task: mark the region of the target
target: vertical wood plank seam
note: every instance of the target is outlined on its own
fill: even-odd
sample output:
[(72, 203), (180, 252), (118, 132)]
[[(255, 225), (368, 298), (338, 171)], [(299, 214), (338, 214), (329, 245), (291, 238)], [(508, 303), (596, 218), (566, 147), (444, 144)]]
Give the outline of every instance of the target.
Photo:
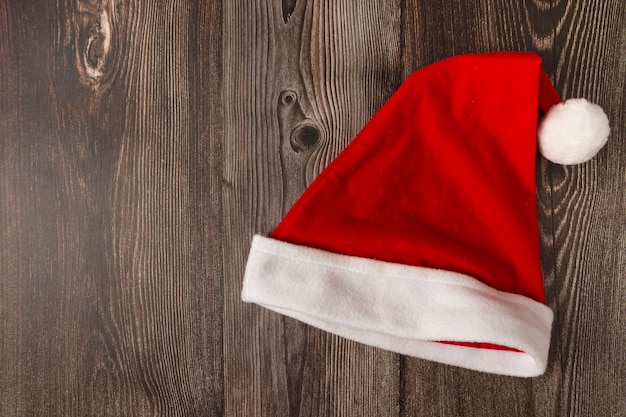
[[(554, 204), (554, 179), (552, 174), (551, 163), (546, 161), (549, 187), (550, 207), (551, 242), (552, 262), (552, 271), (554, 282), (554, 301), (553, 314), (554, 314), (552, 335), (558, 337), (562, 334), (559, 303), (562, 283), (559, 279), (558, 270), (558, 257), (556, 245), (555, 202)], [(550, 20), (552, 23), (552, 43), (551, 41), (552, 68), (543, 68), (553, 74), (551, 82), (555, 85), (556, 70), (558, 66), (557, 40), (559, 28), (559, 21), (555, 15), (555, 7), (554, 2), (559, 0), (550, 0), (549, 5)], [(555, 345), (559, 346), (554, 355), (561, 364), (563, 356), (563, 345), (560, 340), (551, 340), (551, 348), (555, 350)], [(562, 415), (561, 404), (562, 391), (558, 389), (556, 393), (555, 409), (556, 415)], [(565, 377), (565, 370), (563, 366), (559, 366), (560, 373), (559, 380), (563, 381)]]
[[(404, 417), (406, 409), (406, 391), (407, 387), (406, 380), (406, 358), (402, 355), (396, 355), (398, 367), (398, 417)], [(399, 7), (400, 7), (399, 26), (399, 46), (400, 66), (403, 67), (400, 74), (407, 76), (407, 78), (411, 71), (405, 68), (405, 60), (403, 59), (405, 52), (406, 44), (405, 33), (407, 29), (407, 9), (406, 0), (400, 0)], [(403, 83), (401, 79), (399, 83)]]

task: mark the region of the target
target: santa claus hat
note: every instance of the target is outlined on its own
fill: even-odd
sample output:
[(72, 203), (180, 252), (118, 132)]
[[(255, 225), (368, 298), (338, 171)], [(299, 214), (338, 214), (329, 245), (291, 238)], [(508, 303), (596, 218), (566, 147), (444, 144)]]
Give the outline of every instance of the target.
[[(579, 163), (590, 159), (606, 142), (609, 130), (607, 117), (599, 107), (581, 99), (562, 102), (541, 67), (541, 59), (534, 53), (494, 53), (457, 56), (415, 71), (350, 144), (315, 180), (269, 237), (254, 236), (246, 270), (241, 298), (346, 338), (400, 353), (481, 371), (518, 376), (542, 375), (546, 367), (553, 314), (545, 302), (540, 260), (535, 184), (536, 141), (545, 157), (559, 163)], [(545, 114), (538, 127), (538, 112)]]

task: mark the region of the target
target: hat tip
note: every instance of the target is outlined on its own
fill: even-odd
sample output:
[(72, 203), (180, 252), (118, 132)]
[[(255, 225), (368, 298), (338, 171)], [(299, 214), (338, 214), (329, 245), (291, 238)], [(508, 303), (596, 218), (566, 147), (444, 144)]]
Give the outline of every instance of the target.
[(544, 157), (555, 163), (567, 165), (578, 164), (585, 162), (593, 158), (607, 142), (610, 131), (608, 118), (601, 107), (582, 98), (569, 99), (550, 108), (541, 121), (537, 130), (539, 150)]

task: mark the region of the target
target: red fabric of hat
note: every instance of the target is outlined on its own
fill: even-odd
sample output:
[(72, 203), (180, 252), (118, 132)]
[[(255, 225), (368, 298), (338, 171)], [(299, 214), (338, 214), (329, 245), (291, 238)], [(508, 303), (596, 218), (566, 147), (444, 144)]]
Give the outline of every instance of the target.
[(353, 340), (410, 355), (482, 371), (519, 376), (541, 375), (546, 367), (553, 313), (545, 304), (540, 258), (535, 186), (538, 113), (547, 112), (561, 100), (541, 68), (541, 59), (534, 53), (495, 53), (463, 55), (445, 60), (414, 72), (341, 154), (315, 180), (269, 237), (255, 236), (247, 266), (242, 298)]

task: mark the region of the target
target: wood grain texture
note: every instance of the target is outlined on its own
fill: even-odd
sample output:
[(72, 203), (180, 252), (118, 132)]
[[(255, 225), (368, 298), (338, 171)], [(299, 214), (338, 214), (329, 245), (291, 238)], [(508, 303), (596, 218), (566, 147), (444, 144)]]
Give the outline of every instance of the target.
[[(559, 416), (626, 416), (626, 124), (626, 2), (595, 0), (476, 0), (375, 0), (367, 2), (340, 0), (249, 0), (196, 2), (188, 0), (56, 0), (52, 2), (0, 0), (0, 416)], [(613, 125), (610, 142), (595, 159), (579, 166), (562, 167), (537, 158), (537, 202), (547, 302), (555, 314), (548, 369), (540, 378), (524, 379), (488, 375), (398, 355), (346, 340), (240, 301), (241, 281), (252, 234), (270, 232), (311, 181), (347, 144), (413, 70), (458, 53), (502, 50), (536, 50), (544, 60), (543, 66), (564, 97), (584, 96), (604, 106)]]
[[(614, 333), (611, 329), (625, 328), (626, 320), (624, 313), (624, 285), (626, 258), (626, 181), (626, 156), (624, 152), (624, 117), (626, 106), (623, 98), (626, 87), (625, 49), (623, 42), (626, 38), (626, 4), (587, 1), (574, 4), (561, 3), (553, 11), (564, 24), (555, 32), (559, 47), (555, 51), (554, 82), (565, 97), (585, 96), (607, 108), (612, 125), (613, 140), (593, 161), (576, 167), (550, 166), (544, 178), (549, 179), (550, 204), (553, 223), (553, 264), (555, 279), (557, 321), (555, 350), (560, 360), (553, 361), (558, 365), (563, 393), (558, 410), (561, 415), (573, 416), (591, 407), (600, 415), (626, 415), (626, 397), (622, 394), (626, 389), (626, 351), (623, 347), (626, 337), (622, 331)], [(611, 43), (621, 42), (621, 51), (611, 52)]]
[(196, 88), (220, 90), (219, 70), (213, 62), (221, 56), (221, 15), (215, 6), (199, 7), (183, 1), (163, 4), (67, 0), (41, 7), (34, 2), (2, 2), (3, 20), (10, 22), (11, 36), (2, 39), (2, 198), (2, 316), (3, 336), (0, 414), (8, 416), (71, 415), (219, 415), (222, 407), (221, 288), (221, 260), (206, 254), (219, 252), (220, 208), (210, 198), (220, 183), (221, 158), (214, 152), (221, 126), (214, 96), (197, 95)]
[[(397, 415), (397, 359), (395, 355), (339, 339), (255, 306), (243, 305), (240, 300), (241, 280), (252, 233), (269, 233), (306, 186), (345, 146), (397, 86), (400, 80), (398, 72), (388, 74), (385, 70), (391, 65), (399, 66), (399, 10), (397, 4), (381, 1), (362, 8), (346, 2), (296, 2), (289, 19), (285, 24), (281, 2), (254, 1), (225, 7), (225, 68), (231, 69), (224, 79), (225, 109), (225, 137), (238, 139), (226, 142), (224, 177), (228, 187), (224, 192), (225, 258), (225, 336), (225, 410), (227, 415), (251, 415), (292, 416), (310, 412), (319, 415), (343, 415), (352, 412), (362, 415)], [(366, 27), (355, 24), (360, 21), (372, 22)]]

